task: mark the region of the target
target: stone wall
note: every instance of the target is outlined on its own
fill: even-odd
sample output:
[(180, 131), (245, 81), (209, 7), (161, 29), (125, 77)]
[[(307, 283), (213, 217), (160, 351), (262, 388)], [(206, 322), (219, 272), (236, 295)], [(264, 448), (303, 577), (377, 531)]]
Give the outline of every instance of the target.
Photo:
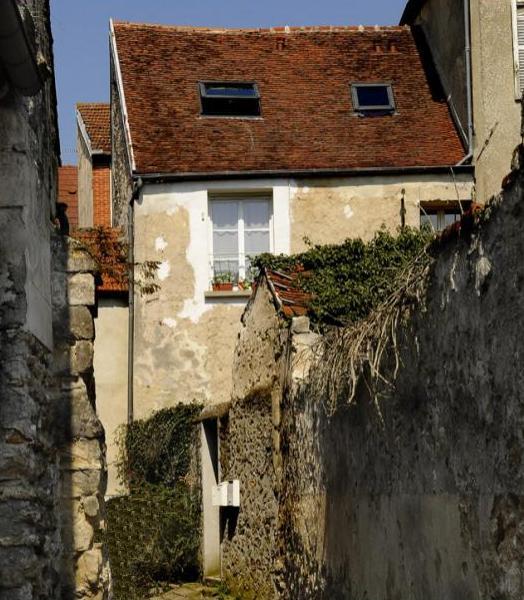
[[(331, 415), (307, 381), (316, 345), (323, 340), (308, 329), (306, 319), (283, 322), (262, 285), (244, 315), (234, 366), (234, 391), (222, 459), (226, 477), (241, 480), (241, 505), (235, 534), (223, 542), (223, 575), (232, 585), (249, 583), (255, 598), (261, 584), (249, 575), (256, 564), (279, 597), (289, 600), (346, 598), (351, 600), (478, 599), (516, 600), (524, 597), (524, 543), (520, 532), (524, 526), (524, 476), (521, 468), (524, 454), (524, 377), (522, 371), (524, 312), (524, 236), (524, 174), (522, 169), (511, 172), (503, 195), (493, 200), (479, 225), (443, 239), (436, 248), (437, 258), (430, 272), (425, 301), (397, 332), (401, 367), (393, 392), (376, 399), (362, 379), (355, 401), (349, 404), (342, 388), (337, 412)], [(266, 456), (264, 475), (252, 477), (253, 463)], [(262, 409), (261, 398), (272, 397), (272, 424)], [(273, 499), (267, 506), (250, 495), (250, 483), (260, 497)], [(267, 458), (270, 430), (273, 467)]]
[(482, 598), (516, 600), (524, 596), (524, 546), (520, 532), (524, 524), (524, 477), (522, 473), (524, 405), (521, 357), (524, 350), (520, 332), (524, 324), (523, 204), (524, 181), (522, 172), (514, 172), (511, 187), (490, 206), (490, 217), (472, 237), (443, 243), (429, 281), (426, 307), (418, 310), (400, 334), (401, 367), (394, 393), (375, 403), (364, 384), (352, 405), (343, 402), (331, 418), (303, 380), (285, 400), (283, 411), (284, 487), (279, 504), (288, 598), (404, 599), (411, 598), (462, 600)]
[(131, 169), (129, 164), (124, 125), (124, 117), (122, 111), (120, 96), (117, 81), (114, 59), (111, 55), (110, 68), (111, 119), (112, 166), (111, 170), (112, 218), (112, 226), (121, 228), (126, 232), (128, 221), (128, 206), (131, 199), (132, 188)]
[[(49, 425), (50, 404), (49, 391), (52, 335), (50, 230), (56, 196), (58, 153), (54, 80), (49, 76), (40, 92), (32, 98), (23, 98), (14, 89), (4, 88), (0, 94), (0, 248), (0, 599), (5, 600), (23, 600), (58, 597), (59, 575), (56, 563), (60, 548), (55, 511), (55, 493), (58, 480), (54, 442)], [(18, 3), (43, 72), (53, 73), (53, 59), (49, 20), (49, 3), (42, 0), (31, 0)]]
[(53, 404), (52, 421), (60, 471), (60, 483), (58, 498), (62, 551), (61, 574), (62, 598), (108, 599), (109, 583), (109, 571), (107, 554), (102, 542), (105, 529), (105, 516), (104, 499), (106, 488), (106, 471), (104, 431), (96, 413), (93, 368), (95, 281), (96, 264), (85, 248), (73, 238), (57, 236), (53, 241), (53, 320), (55, 343), (52, 367), (52, 396)]

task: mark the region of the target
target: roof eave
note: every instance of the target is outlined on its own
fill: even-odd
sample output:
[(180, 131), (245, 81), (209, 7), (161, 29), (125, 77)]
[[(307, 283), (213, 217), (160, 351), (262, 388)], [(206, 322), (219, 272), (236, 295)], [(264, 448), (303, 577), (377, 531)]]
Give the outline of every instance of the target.
[(404, 10), (400, 20), (399, 25), (411, 25), (415, 20), (415, 18), (420, 12), (427, 0), (409, 0)]
[(392, 167), (374, 167), (337, 169), (275, 170), (233, 171), (197, 172), (153, 173), (146, 173), (134, 172), (133, 177), (147, 183), (155, 183), (177, 181), (197, 181), (219, 179), (245, 179), (281, 177), (289, 178), (308, 177), (354, 177), (388, 175), (448, 174), (452, 172), (456, 174), (469, 174), (474, 172), (474, 165), (460, 164), (455, 164), (432, 166)]

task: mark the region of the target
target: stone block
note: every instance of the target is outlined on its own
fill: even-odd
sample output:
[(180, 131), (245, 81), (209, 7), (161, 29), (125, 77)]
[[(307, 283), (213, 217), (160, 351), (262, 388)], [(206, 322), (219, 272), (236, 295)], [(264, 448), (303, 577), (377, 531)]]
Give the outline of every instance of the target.
[(89, 273), (79, 273), (67, 276), (67, 296), (69, 304), (73, 306), (82, 305), (90, 306), (95, 304), (95, 283), (94, 276)]
[(104, 464), (101, 443), (97, 440), (91, 440), (81, 439), (71, 443), (68, 448), (61, 450), (60, 455), (60, 465), (63, 470), (99, 470), (103, 468)]
[(89, 309), (85, 306), (64, 306), (60, 308), (55, 308), (53, 319), (53, 329), (55, 342), (79, 340), (90, 340), (94, 339), (94, 328), (93, 317)]
[(73, 345), (64, 342), (56, 346), (53, 357), (53, 371), (57, 374), (67, 374), (76, 375), (84, 373), (92, 369), (93, 363), (93, 342), (86, 340), (79, 340)]
[(299, 316), (292, 319), (291, 329), (292, 333), (296, 334), (309, 333), (310, 329), (310, 319), (306, 316)]
[(86, 272), (95, 272), (99, 269), (96, 261), (83, 244), (79, 241), (73, 238), (66, 236), (55, 236), (52, 241), (53, 259), (53, 268), (58, 271), (73, 273)]
[(61, 465), (64, 470), (61, 475), (61, 492), (63, 497), (74, 498), (79, 498), (85, 496), (93, 495), (99, 493), (103, 493), (101, 479), (100, 471), (96, 470), (91, 470), (73, 471), (69, 470), (69, 466), (66, 462)]
[(80, 379), (70, 386), (61, 390), (55, 397), (53, 405), (53, 419), (56, 429), (56, 433), (57, 443), (61, 446), (76, 438), (85, 438), (90, 439), (103, 437), (103, 427), (97, 415), (93, 405), (89, 397), (87, 389), (84, 382)]
[(76, 579), (77, 590), (87, 590), (96, 588), (100, 580), (103, 566), (103, 559), (101, 550), (97, 548), (92, 549), (83, 553), (78, 560), (76, 567), (75, 579)]
[(98, 498), (95, 496), (90, 496), (83, 499), (82, 503), (84, 511), (87, 517), (94, 518), (98, 516), (100, 508)]

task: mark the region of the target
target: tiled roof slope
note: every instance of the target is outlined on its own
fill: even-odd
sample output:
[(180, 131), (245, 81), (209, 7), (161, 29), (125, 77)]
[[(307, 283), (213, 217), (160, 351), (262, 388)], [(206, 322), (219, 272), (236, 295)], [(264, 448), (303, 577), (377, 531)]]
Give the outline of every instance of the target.
[[(447, 104), (423, 59), (411, 30), (403, 27), (373, 28), (306, 28), (262, 30), (214, 30), (120, 23), (115, 23), (115, 32), (137, 173), (204, 173), (238, 171), (288, 171), (385, 167), (443, 166), (458, 163), (464, 156), (463, 146), (450, 115)], [(256, 81), (261, 93), (262, 119), (201, 117), (197, 81)], [(352, 110), (350, 82), (384, 82), (392, 82), (397, 109), (397, 114), (362, 118)]]
[(111, 154), (110, 115), (110, 105), (102, 103), (78, 103), (77, 108), (83, 120), (88, 135), (90, 139), (91, 147), (93, 151), (100, 151), (106, 154)]
[(290, 318), (292, 317), (305, 315), (308, 313), (308, 309), (311, 298), (310, 294), (301, 290), (298, 284), (299, 272), (293, 272), (283, 273), (285, 272), (266, 269), (264, 275), (268, 282), (269, 287), (277, 303), (285, 316)]
[(78, 180), (77, 167), (70, 165), (59, 167), (58, 174), (58, 201), (67, 205), (66, 214), (70, 228), (74, 229), (78, 227), (78, 198), (77, 194), (78, 188)]

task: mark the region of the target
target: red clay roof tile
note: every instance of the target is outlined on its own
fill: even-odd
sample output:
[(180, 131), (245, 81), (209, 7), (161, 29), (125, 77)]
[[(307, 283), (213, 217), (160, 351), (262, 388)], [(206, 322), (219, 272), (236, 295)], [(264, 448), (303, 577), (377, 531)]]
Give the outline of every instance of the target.
[(273, 294), (282, 311), (286, 317), (302, 316), (308, 314), (308, 309), (311, 299), (311, 295), (301, 289), (298, 285), (299, 271), (285, 273), (267, 269), (263, 272)]
[(110, 116), (110, 105), (102, 103), (78, 103), (77, 108), (85, 125), (86, 131), (89, 137), (92, 150), (102, 152), (105, 154), (111, 154)]
[[(228, 30), (115, 23), (115, 32), (137, 173), (203, 173), (257, 171), (285, 171), (387, 167), (445, 166), (459, 162), (464, 157), (464, 149), (444, 98), (436, 92), (437, 86), (410, 29), (403, 27), (376, 28), (338, 27), (276, 28), (272, 30)], [(261, 93), (262, 119), (201, 117), (198, 81), (255, 81)], [(397, 110), (393, 115), (362, 118), (352, 109), (350, 82), (392, 82)]]

